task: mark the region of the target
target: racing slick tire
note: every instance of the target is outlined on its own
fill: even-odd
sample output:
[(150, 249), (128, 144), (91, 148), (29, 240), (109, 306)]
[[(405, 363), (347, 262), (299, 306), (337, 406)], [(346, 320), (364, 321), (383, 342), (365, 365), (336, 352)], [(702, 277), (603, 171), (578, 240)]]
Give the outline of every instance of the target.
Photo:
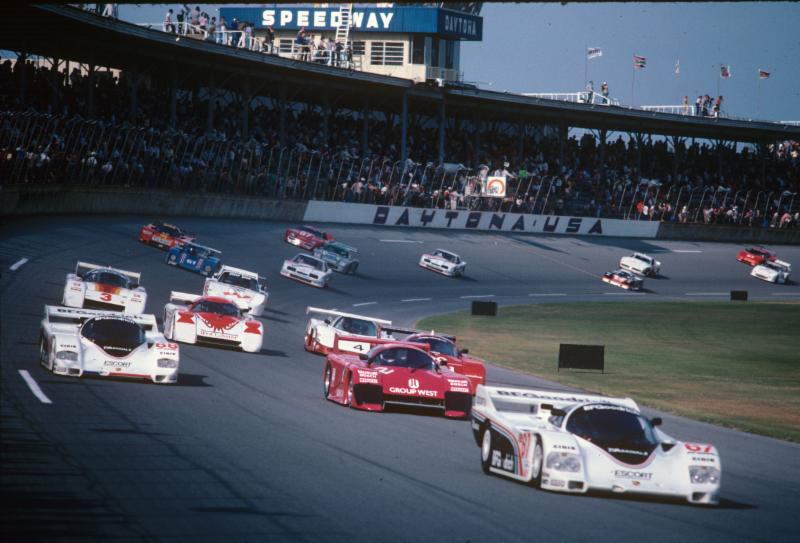
[(353, 408), (353, 398), (354, 400), (353, 393), (354, 393), (353, 388), (352, 375), (348, 375), (346, 382), (346, 388), (345, 395), (346, 393), (345, 402), (345, 406)]
[(171, 321), (167, 319), (166, 312), (163, 319), (164, 335), (165, 339), (172, 341), (174, 340), (174, 317)]
[(353, 263), (348, 266), (348, 267), (346, 271), (346, 274), (354, 275), (355, 274), (358, 267), (358, 263)]
[(203, 269), (201, 273), (203, 275), (207, 277), (211, 274), (212, 270), (211, 266), (206, 265)]
[(177, 266), (177, 256), (174, 254), (168, 254), (166, 258), (166, 263), (170, 265)]
[(330, 399), (330, 389), (332, 373), (332, 369), (330, 364), (327, 364), (325, 369), (323, 383), (323, 390), (325, 399), (328, 400)]
[(304, 347), (306, 351), (313, 353), (317, 353), (316, 336), (316, 331), (313, 327), (312, 330), (307, 334), (306, 334)]
[(541, 488), (542, 475), (544, 462), (543, 447), (542, 441), (539, 436), (535, 436), (535, 442), (532, 459), (532, 464), (531, 468), (532, 472), (530, 484), (536, 488)]
[(44, 336), (40, 334), (39, 344), (40, 348), (39, 359), (40, 364), (51, 371), (53, 370), (53, 367), (49, 364), (48, 357), (47, 349), (45, 345)]
[(490, 474), (492, 445), (492, 433), (491, 426), (487, 424), (483, 429), (481, 441), (481, 465), (482, 469), (485, 474)]

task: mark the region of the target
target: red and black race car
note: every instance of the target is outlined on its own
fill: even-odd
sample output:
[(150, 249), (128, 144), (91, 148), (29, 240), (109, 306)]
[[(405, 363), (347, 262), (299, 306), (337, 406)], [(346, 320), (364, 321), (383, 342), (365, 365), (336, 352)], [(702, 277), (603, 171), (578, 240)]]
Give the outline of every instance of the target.
[(468, 379), (439, 364), (430, 353), (427, 344), (385, 343), (377, 346), (365, 354), (329, 354), (326, 360), (323, 381), (325, 399), (357, 409), (371, 411), (383, 411), (387, 405), (399, 405), (441, 409), (446, 417), (463, 418), (468, 416), (471, 408), (472, 396)]
[(329, 242), (335, 240), (331, 234), (311, 226), (305, 225), (287, 229), (284, 238), (286, 242), (304, 249), (311, 251)]
[(644, 282), (642, 278), (630, 272), (618, 268), (617, 270), (605, 273), (602, 277), (602, 281), (627, 290), (642, 290)]
[(752, 266), (763, 264), (767, 261), (776, 261), (777, 255), (763, 247), (751, 247), (740, 251), (737, 256), (737, 261), (744, 262)]
[[(410, 343), (427, 344), (431, 353), (441, 365), (446, 366), (455, 372), (466, 377), (469, 381), (471, 394), (474, 395), (478, 384), (486, 384), (486, 373), (485, 362), (480, 359), (468, 356), (468, 349), (457, 349), (455, 336), (431, 332), (411, 331), (414, 332), (402, 341)], [(400, 329), (395, 329), (391, 331), (399, 333)]]
[(186, 233), (174, 224), (160, 223), (151, 223), (143, 226), (140, 231), (139, 238), (140, 242), (156, 246), (167, 250), (177, 245), (181, 245), (186, 242), (190, 242), (195, 240), (195, 236)]

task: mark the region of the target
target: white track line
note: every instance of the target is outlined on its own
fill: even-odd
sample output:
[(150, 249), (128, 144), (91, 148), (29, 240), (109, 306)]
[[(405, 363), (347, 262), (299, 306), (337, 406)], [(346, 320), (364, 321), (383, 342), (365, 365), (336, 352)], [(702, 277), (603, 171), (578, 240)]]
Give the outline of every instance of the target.
[(420, 244), (424, 243), (422, 241), (414, 240), (409, 240), (389, 239), (381, 239), (378, 241), (386, 243), (409, 243)]
[(48, 404), (52, 404), (52, 402), (44, 393), (40, 388), (38, 384), (29, 373), (27, 370), (18, 370), (20, 374), (34, 395), (43, 403)]
[(563, 296), (567, 296), (567, 294), (565, 293), (529, 293), (528, 296), (531, 297), (546, 297)]
[(731, 293), (707, 292), (703, 292), (699, 293), (685, 293), (685, 296), (727, 296)]
[(637, 292), (604, 292), (603, 295), (644, 295), (647, 293)]
[(371, 305), (375, 305), (379, 302), (372, 301), (374, 302), (367, 302), (354, 304), (351, 306), (356, 307)]
[(702, 251), (700, 250), (670, 250), (670, 252), (675, 253), (702, 253)]
[(800, 293), (782, 293), (774, 292), (770, 294), (774, 296), (800, 296)]
[(488, 294), (486, 295), (474, 295), (460, 296), (460, 299), (467, 299), (484, 298), (488, 298), (496, 296), (493, 294)]
[(401, 303), (412, 302), (429, 301), (433, 299), (431, 298), (413, 298), (409, 299), (405, 299), (401, 300)]
[(15, 271), (29, 261), (29, 259), (27, 258), (22, 258), (12, 265), (8, 268), (12, 271)]

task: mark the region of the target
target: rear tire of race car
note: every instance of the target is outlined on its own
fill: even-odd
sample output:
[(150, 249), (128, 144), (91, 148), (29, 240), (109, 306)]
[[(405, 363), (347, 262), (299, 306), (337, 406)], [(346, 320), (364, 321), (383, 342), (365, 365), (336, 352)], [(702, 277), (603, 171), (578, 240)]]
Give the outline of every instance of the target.
[(325, 369), (323, 383), (323, 390), (325, 399), (330, 400), (330, 389), (332, 373), (332, 369), (330, 365), (331, 364), (327, 364)]
[(349, 265), (349, 266), (346, 273), (352, 275), (354, 275), (355, 274), (358, 267), (358, 263), (353, 263)]
[(316, 342), (316, 332), (314, 328), (306, 335), (305, 342), (305, 350), (309, 352), (316, 353), (317, 349), (315, 344)]
[(492, 440), (491, 436), (492, 432), (490, 425), (486, 425), (483, 429), (481, 443), (481, 465), (482, 469), (485, 474), (490, 474), (492, 447)]
[(177, 256), (174, 254), (169, 254), (166, 259), (166, 263), (170, 265), (177, 266)]
[(532, 467), (531, 465), (532, 474), (530, 484), (536, 488), (541, 488), (541, 484), (544, 460), (542, 440), (539, 436), (535, 436), (535, 442), (532, 459)]
[(202, 275), (203, 275), (207, 277), (209, 276), (212, 270), (210, 266), (205, 266), (202, 272), (201, 271)]
[(53, 370), (47, 366), (49, 366), (47, 358), (48, 358), (47, 350), (45, 346), (45, 343), (43, 335), (40, 335), (39, 346), (40, 344), (40, 349), (39, 360), (40, 364), (44, 367)]
[(353, 408), (353, 389), (352, 376), (348, 375), (346, 382), (346, 388), (345, 395), (346, 393), (345, 402), (345, 406)]

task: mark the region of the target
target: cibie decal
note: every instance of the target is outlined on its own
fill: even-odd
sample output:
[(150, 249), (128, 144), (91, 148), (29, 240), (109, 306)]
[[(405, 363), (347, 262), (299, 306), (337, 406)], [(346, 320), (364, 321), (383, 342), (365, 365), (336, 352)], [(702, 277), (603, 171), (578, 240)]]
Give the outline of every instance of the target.
[(409, 379), (408, 384), (409, 388), (414, 389), (418, 389), (420, 385), (419, 381), (416, 379)]

